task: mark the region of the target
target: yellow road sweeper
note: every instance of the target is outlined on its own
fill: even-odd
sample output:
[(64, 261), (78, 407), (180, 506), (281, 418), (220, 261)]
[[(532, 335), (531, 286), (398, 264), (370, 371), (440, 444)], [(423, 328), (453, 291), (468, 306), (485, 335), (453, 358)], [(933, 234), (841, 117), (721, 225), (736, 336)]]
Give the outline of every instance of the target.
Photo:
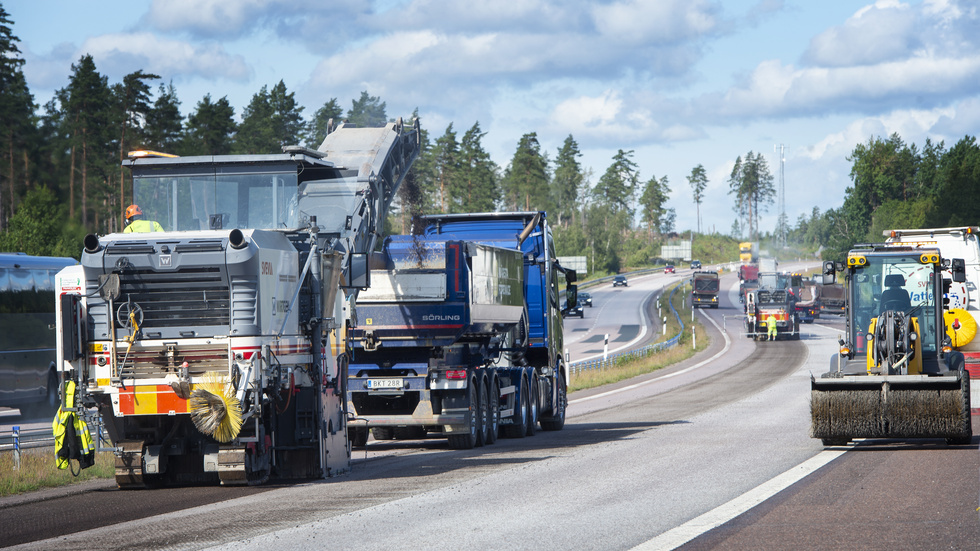
[(972, 438), (969, 377), (962, 353), (954, 350), (943, 315), (948, 306), (944, 296), (951, 282), (943, 279), (943, 269), (951, 269), (952, 281), (961, 282), (966, 278), (963, 259), (943, 259), (936, 246), (897, 244), (856, 245), (847, 255), (846, 264), (824, 262), (824, 284), (833, 283), (837, 271), (845, 270), (846, 304), (846, 334), (840, 341), (840, 351), (832, 357), (830, 371), (817, 378), (811, 377), (811, 436), (822, 439), (824, 445), (842, 445), (855, 438), (944, 438), (950, 444), (968, 444)]

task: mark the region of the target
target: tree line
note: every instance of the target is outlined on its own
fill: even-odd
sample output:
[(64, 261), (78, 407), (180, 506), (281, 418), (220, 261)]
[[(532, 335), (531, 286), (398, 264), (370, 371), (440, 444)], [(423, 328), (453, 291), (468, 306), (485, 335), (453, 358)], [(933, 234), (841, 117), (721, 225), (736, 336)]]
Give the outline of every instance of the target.
[[(364, 91), (344, 109), (335, 96), (308, 112), (282, 81), (259, 89), (239, 114), (225, 97), (203, 96), (184, 117), (175, 85), (158, 75), (136, 70), (113, 84), (99, 71), (92, 57), (84, 54), (71, 67), (67, 85), (39, 107), (27, 85), (12, 22), (0, 3), (0, 250), (78, 257), (84, 234), (120, 231), (125, 207), (131, 202), (131, 181), (120, 163), (131, 149), (148, 149), (183, 155), (279, 153), (285, 144), (317, 148), (326, 135), (330, 120), (375, 127), (390, 121), (384, 101)], [(496, 165), (482, 144), (486, 134), (478, 121), (461, 133), (452, 122), (434, 139), (422, 125), (422, 150), (388, 224), (391, 232), (409, 233), (411, 214), (478, 212), (500, 210), (546, 210), (555, 230), (559, 255), (587, 257), (590, 272), (606, 273), (648, 264), (660, 254), (660, 246), (676, 236), (676, 212), (665, 205), (676, 191), (667, 176), (641, 175), (634, 151), (619, 149), (599, 177), (581, 165), (579, 144), (571, 134), (553, 154), (544, 150), (535, 131), (520, 136), (507, 166)], [(928, 140), (921, 149), (894, 136), (857, 145), (849, 157), (853, 186), (847, 189), (843, 206), (822, 212), (816, 207), (792, 226), (781, 216), (772, 234), (759, 231), (759, 218), (772, 206), (776, 191), (766, 158), (752, 150), (736, 159), (727, 183), (736, 219), (727, 235), (716, 234), (711, 250), (723, 251), (745, 237), (762, 241), (785, 234), (790, 245), (838, 258), (855, 242), (880, 240), (881, 229), (966, 224), (977, 220), (980, 155), (974, 139), (968, 136), (949, 149)], [(705, 168), (699, 164), (685, 177), (701, 235), (701, 207), (708, 184)]]

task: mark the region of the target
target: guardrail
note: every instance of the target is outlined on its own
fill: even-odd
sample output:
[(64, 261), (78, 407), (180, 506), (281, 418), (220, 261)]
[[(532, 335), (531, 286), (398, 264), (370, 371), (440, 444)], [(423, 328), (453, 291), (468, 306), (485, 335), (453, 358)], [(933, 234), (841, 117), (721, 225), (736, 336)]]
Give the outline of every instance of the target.
[(679, 341), (685, 329), (685, 325), (674, 306), (672, 301), (674, 294), (682, 285), (678, 284), (672, 290), (667, 301), (671, 311), (680, 325), (680, 330), (677, 335), (666, 341), (651, 344), (643, 347), (609, 355), (604, 359), (595, 359), (570, 363), (569, 368), (572, 374), (590, 370), (601, 370), (613, 365), (621, 358), (633, 359), (646, 357), (653, 353), (661, 351), (676, 345)]
[(13, 430), (0, 432), (0, 451), (14, 451), (19, 445), (19, 449), (24, 449), (41, 447), (54, 445), (54, 440), (51, 428), (46, 429), (22, 430)]

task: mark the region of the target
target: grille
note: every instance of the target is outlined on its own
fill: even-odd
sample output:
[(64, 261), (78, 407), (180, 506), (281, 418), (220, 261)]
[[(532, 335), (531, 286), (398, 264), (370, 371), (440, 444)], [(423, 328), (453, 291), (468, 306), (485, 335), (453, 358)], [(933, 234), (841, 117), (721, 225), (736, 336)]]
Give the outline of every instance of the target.
[(192, 346), (173, 347), (172, 351), (166, 348), (132, 349), (127, 356), (125, 347), (118, 347), (117, 352), (117, 365), (122, 366), (121, 373), (122, 377), (138, 379), (159, 378), (169, 373), (179, 373), (181, 364), (186, 361), (188, 365), (188, 374), (192, 376), (199, 376), (208, 371), (228, 372), (229, 364), (228, 349), (225, 345), (210, 346), (206, 345)]
[(120, 297), (116, 304), (129, 300), (139, 305), (143, 313), (143, 328), (168, 328), (172, 327), (229, 325), (229, 289), (219, 268), (215, 268), (183, 269), (174, 272), (130, 271), (120, 274)]
[(768, 291), (762, 290), (757, 292), (757, 299), (759, 303), (764, 304), (770, 303), (781, 304), (786, 302), (787, 298), (787, 292), (784, 290), (780, 290)]

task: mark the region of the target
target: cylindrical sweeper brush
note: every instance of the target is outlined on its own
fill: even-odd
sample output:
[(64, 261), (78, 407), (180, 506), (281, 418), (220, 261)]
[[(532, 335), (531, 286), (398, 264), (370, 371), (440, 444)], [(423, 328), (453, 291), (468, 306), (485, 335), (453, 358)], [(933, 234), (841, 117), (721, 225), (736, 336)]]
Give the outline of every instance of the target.
[(845, 385), (820, 385), (811, 392), (812, 437), (828, 439), (875, 438), (945, 438), (954, 440), (969, 437), (970, 414), (968, 392), (958, 383), (937, 384), (926, 380), (899, 386), (886, 384), (870, 388), (864, 385), (855, 385), (849, 388)]
[(240, 404), (231, 385), (226, 382), (224, 377), (214, 372), (207, 372), (204, 377), (204, 382), (191, 393), (189, 407), (192, 420), (195, 426), (201, 433), (211, 436), (220, 442), (225, 443), (232, 441), (239, 433), (243, 423)]

